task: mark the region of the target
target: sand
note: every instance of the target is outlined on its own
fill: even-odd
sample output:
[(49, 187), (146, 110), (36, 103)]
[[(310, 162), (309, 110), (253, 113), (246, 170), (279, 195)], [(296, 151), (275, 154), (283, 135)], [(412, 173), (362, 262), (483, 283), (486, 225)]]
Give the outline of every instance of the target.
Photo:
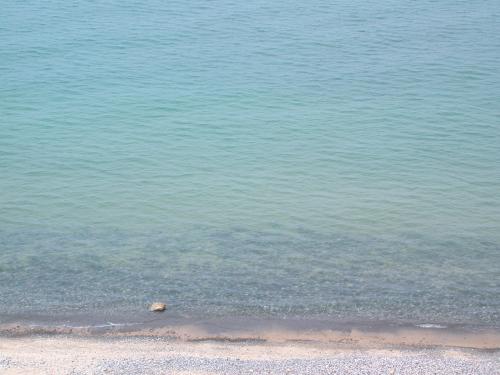
[(80, 337), (71, 335), (41, 336), (34, 335), (21, 337), (0, 337), (0, 374), (500, 374), (500, 352), (496, 350), (442, 347), (427, 348), (423, 347), (403, 347), (367, 348), (343, 347), (338, 344), (298, 342), (224, 342), (212, 341), (190, 342), (154, 337)]
[(500, 374), (500, 331), (491, 329), (425, 324), (413, 325), (409, 324), (391, 325), (372, 322), (358, 325), (321, 321), (295, 319), (269, 320), (245, 318), (195, 320), (175, 318), (160, 314), (151, 316), (149, 321), (123, 325), (116, 320), (101, 322), (67, 320), (37, 322), (19, 319), (0, 323), (0, 374), (322, 374)]

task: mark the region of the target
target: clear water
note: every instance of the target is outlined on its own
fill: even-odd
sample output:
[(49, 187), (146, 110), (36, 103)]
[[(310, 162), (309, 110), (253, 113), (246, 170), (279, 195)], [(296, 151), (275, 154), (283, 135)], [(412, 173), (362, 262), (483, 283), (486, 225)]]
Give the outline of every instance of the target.
[(103, 2), (63, 1), (18, 1), (1, 4), (0, 21), (0, 313), (100, 312), (110, 310), (137, 312), (153, 299), (167, 300), (173, 310), (184, 314), (302, 316), (328, 315), (333, 318), (435, 321), (500, 325), (500, 21), (500, 1), (479, 1), (291, 1), (124, 1), (110, 0)]

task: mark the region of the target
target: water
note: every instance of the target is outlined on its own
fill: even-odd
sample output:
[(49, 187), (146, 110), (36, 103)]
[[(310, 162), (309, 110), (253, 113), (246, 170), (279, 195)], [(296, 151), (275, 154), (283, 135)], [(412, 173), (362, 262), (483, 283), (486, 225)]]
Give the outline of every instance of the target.
[(153, 300), (167, 300), (173, 312), (195, 316), (326, 316), (337, 319), (437, 322), (500, 326), (500, 16), (500, 4), (497, 0), (469, 1), (296, 1), (109, 1), (101, 2), (51, 1), (19, 1), (1, 5), (0, 29), (0, 314), (44, 314), (118, 311), (134, 313)]

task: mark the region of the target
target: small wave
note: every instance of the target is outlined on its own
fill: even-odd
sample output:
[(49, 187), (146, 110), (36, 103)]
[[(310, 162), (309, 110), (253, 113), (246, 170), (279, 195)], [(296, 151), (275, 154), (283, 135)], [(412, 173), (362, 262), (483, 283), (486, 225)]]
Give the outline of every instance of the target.
[(447, 326), (438, 324), (428, 323), (425, 323), (421, 324), (417, 324), (416, 326), (420, 328), (431, 329), (431, 328), (438, 329), (443, 329), (447, 328)]
[[(107, 322), (103, 324), (89, 325), (82, 325), (82, 326), (67, 324), (56, 325), (55, 328), (61, 328), (82, 329), (105, 328), (112, 327), (121, 327), (139, 325), (143, 323), (119, 323)], [(43, 328), (47, 327), (46, 325), (36, 324), (30, 324), (29, 327), (36, 328)]]

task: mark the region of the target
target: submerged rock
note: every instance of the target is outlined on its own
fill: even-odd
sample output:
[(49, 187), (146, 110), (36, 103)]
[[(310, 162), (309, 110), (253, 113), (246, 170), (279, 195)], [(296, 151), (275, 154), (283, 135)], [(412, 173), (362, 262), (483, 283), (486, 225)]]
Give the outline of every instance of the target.
[(150, 305), (149, 310), (153, 312), (161, 312), (165, 311), (167, 306), (166, 305), (165, 303), (155, 302)]

